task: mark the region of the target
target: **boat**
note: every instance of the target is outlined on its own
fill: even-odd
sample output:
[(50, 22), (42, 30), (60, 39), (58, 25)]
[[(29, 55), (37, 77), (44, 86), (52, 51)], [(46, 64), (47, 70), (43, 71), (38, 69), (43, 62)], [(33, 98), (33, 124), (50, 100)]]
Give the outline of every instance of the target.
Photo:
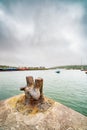
[(87, 71), (85, 71), (85, 74), (87, 74)]
[(60, 73), (59, 69), (57, 72), (56, 70), (56, 73)]

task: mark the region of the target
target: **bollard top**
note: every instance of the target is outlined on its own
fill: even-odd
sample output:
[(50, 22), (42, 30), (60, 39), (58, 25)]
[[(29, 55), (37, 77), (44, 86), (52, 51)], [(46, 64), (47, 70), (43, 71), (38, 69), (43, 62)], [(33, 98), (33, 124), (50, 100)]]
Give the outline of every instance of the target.
[(34, 81), (32, 76), (26, 76), (27, 87), (28, 86), (34, 85)]
[(35, 79), (35, 88), (41, 88), (41, 87), (43, 84), (43, 79), (42, 78), (39, 78)]

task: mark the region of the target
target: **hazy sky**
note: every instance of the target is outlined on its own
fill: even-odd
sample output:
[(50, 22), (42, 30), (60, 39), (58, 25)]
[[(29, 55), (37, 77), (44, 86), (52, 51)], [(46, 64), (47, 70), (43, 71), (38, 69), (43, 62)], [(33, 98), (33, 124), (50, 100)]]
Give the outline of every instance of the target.
[(66, 65), (77, 64), (81, 64), (81, 58), (83, 63), (87, 64), (87, 1), (85, 0), (0, 0), (0, 64), (22, 66), (49, 66)]

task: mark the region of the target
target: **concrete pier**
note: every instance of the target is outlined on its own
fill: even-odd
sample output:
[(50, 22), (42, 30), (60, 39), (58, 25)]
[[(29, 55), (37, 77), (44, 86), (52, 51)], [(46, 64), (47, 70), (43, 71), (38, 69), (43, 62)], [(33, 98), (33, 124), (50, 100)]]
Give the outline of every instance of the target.
[(38, 78), (34, 80), (32, 76), (27, 76), (29, 77), (26, 77), (27, 84), (25, 87), (21, 87), (20, 90), (24, 91), (25, 94), (17, 95), (19, 96), (12, 97), (6, 100), (2, 101), (0, 101), (0, 130), (87, 130), (87, 117), (63, 105), (48, 98), (43, 95), (43, 80), (42, 78)]

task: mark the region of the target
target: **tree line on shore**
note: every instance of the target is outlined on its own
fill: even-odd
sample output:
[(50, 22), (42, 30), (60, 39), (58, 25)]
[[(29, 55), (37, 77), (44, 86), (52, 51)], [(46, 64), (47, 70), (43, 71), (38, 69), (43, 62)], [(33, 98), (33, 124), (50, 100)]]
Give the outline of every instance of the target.
[(60, 66), (50, 67), (48, 68), (40, 66), (41, 67), (16, 67), (12, 66), (0, 65), (0, 70), (5, 71), (6, 70), (10, 70), (8, 71), (13, 70), (43, 70), (56, 69), (72, 69), (83, 70), (87, 70), (87, 65), (68, 65)]
[(16, 67), (12, 66), (0, 65), (0, 71), (18, 71), (23, 70), (21, 71), (26, 70), (46, 70), (47, 68), (40, 66), (42, 67)]
[(72, 69), (83, 70), (87, 70), (87, 65), (67, 65), (63, 66), (59, 66), (48, 68), (51, 69)]

